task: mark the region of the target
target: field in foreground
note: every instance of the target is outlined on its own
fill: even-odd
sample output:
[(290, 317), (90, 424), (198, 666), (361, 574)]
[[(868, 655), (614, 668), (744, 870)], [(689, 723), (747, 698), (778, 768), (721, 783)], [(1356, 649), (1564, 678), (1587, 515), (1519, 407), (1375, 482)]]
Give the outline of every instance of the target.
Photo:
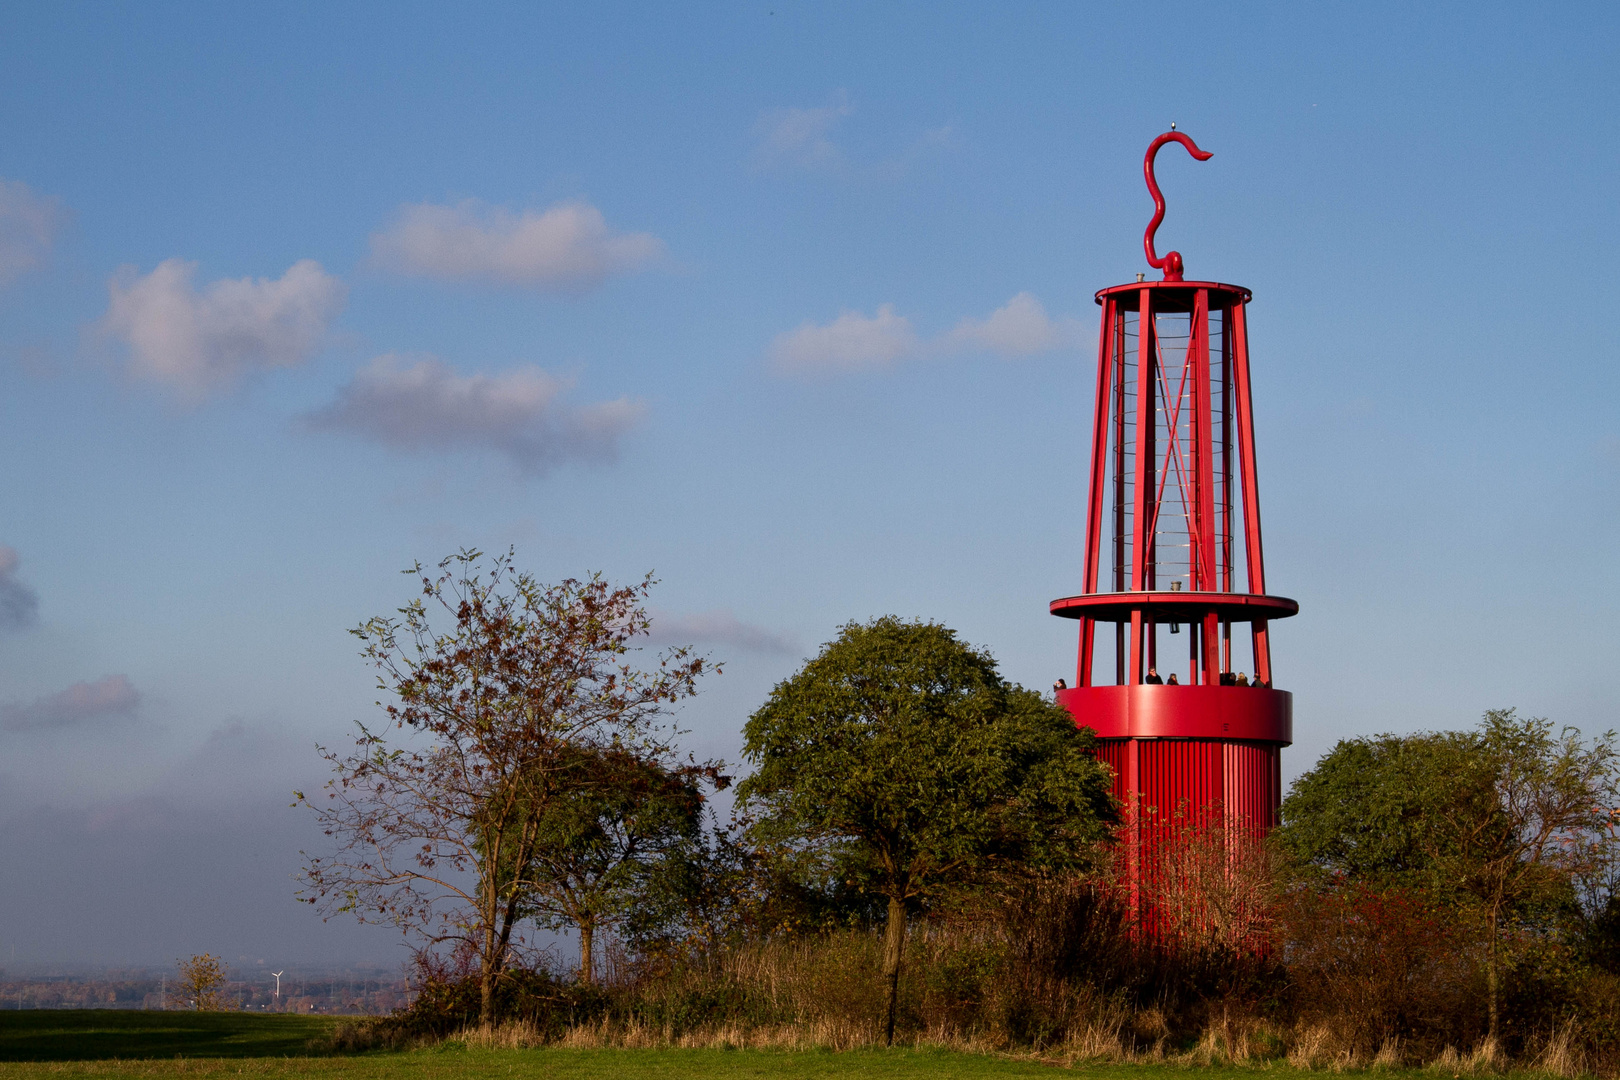
[[(420, 1078), (534, 1077), (555, 1080), (689, 1080), (764, 1078), (768, 1080), (859, 1080), (974, 1080), (1049, 1076), (1065, 1062), (934, 1049), (818, 1051), (687, 1049), (478, 1049), (455, 1041), (414, 1051), (332, 1055), (320, 1050), (321, 1041), (339, 1021), (325, 1017), (212, 1013), (49, 1010), (0, 1013), (0, 1078), (51, 1076), (122, 1077), (189, 1076)], [(1279, 1062), (1262, 1068), (1160, 1064), (1129, 1065), (1084, 1063), (1067, 1067), (1097, 1080), (1284, 1080), (1312, 1075)], [(1377, 1070), (1382, 1078), (1401, 1071)]]
[[(301, 1056), (308, 1054), (311, 1041), (323, 1038), (339, 1022), (337, 1018), (283, 1014), (273, 1015), (214, 1012), (108, 1010), (28, 1010), (0, 1012), (0, 1062), (60, 1062), (142, 1058), (232, 1058)], [(15, 1067), (0, 1064), (1, 1075), (16, 1075)]]

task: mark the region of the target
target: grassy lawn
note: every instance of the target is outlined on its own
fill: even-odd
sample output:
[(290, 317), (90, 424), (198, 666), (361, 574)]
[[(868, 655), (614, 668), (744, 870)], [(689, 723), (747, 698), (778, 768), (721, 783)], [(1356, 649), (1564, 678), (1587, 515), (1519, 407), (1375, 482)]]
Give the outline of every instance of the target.
[[(461, 1078), (555, 1078), (559, 1080), (777, 1080), (856, 1080), (971, 1080), (1052, 1076), (1054, 1064), (940, 1050), (784, 1051), (666, 1050), (473, 1050), (454, 1042), (424, 1050), (343, 1056), (310, 1056), (309, 1043), (325, 1034), (337, 1021), (324, 1017), (213, 1013), (46, 1010), (0, 1013), (0, 1080), (13, 1077), (228, 1077)], [(1099, 1080), (1225, 1080), (1280, 1080), (1309, 1075), (1279, 1064), (1263, 1069), (1174, 1066), (1079, 1065), (1071, 1071)]]
[[(0, 1077), (273, 1077), (437, 1080), (493, 1078), (554, 1078), (560, 1080), (878, 1080), (977, 1080), (984, 1078), (1052, 1077), (1053, 1065), (944, 1051), (915, 1050), (826, 1052), (683, 1050), (541, 1050), (432, 1050), (347, 1057), (177, 1059), (137, 1061), (79, 1061), (0, 1065)], [(1254, 1080), (1259, 1074), (1252, 1070), (1122, 1066), (1084, 1066), (1074, 1071), (1103, 1080), (1159, 1080), (1150, 1074), (1197, 1072), (1199, 1080)], [(1267, 1080), (1279, 1072), (1293, 1072), (1286, 1069), (1266, 1071)]]
[[(197, 1057), (221, 1058), (276, 1057), (306, 1054), (309, 1042), (326, 1034), (337, 1021), (332, 1018), (285, 1014), (269, 1015), (168, 1011), (79, 1010), (0, 1011), (0, 1062), (84, 1061), (106, 1059)], [(15, 1068), (4, 1074), (17, 1075)]]

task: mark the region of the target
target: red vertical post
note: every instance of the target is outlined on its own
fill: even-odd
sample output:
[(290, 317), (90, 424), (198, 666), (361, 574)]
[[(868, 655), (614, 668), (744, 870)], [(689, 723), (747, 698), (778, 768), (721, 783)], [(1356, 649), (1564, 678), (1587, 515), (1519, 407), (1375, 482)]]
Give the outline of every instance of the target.
[(1195, 535), (1192, 588), (1201, 593), (1217, 589), (1213, 451), (1210, 356), (1208, 325), (1208, 290), (1198, 289), (1195, 297), (1192, 334), (1189, 339), (1194, 383), (1193, 419), (1194, 489), (1195, 504), (1191, 532)]
[[(1147, 464), (1145, 473), (1148, 485), (1144, 503), (1146, 518), (1142, 531), (1144, 547), (1144, 590), (1152, 592), (1157, 588), (1158, 551), (1157, 542), (1162, 480), (1157, 452), (1158, 418), (1166, 403), (1161, 397), (1159, 384), (1163, 377), (1161, 343), (1157, 335), (1157, 308), (1151, 311), (1147, 326), (1150, 369), (1147, 382), (1148, 396), (1146, 412), (1147, 424), (1143, 443)], [(1151, 610), (1144, 613), (1145, 659), (1148, 670), (1155, 670), (1157, 663), (1157, 619)]]
[[(1193, 588), (1201, 593), (1218, 590), (1216, 532), (1213, 425), (1211, 386), (1209, 318), (1209, 293), (1207, 289), (1198, 289), (1195, 296), (1192, 335), (1189, 339), (1194, 381), (1194, 444), (1196, 511), (1189, 532), (1196, 532), (1197, 538), (1192, 550), (1196, 553)], [(1219, 666), (1216, 618), (1211, 614), (1199, 620), (1196, 631), (1189, 625), (1189, 632), (1199, 634), (1203, 665), (1201, 683), (1209, 686), (1218, 682)]]
[[(1232, 589), (1233, 564), (1232, 549), (1232, 460), (1233, 450), (1232, 427), (1232, 322), (1229, 305), (1221, 310), (1222, 341), (1221, 348), (1221, 451), (1220, 455), (1222, 504), (1220, 513), (1221, 537), (1219, 592), (1230, 593)], [(1220, 671), (1231, 671), (1230, 621), (1221, 623), (1221, 642)]]
[[(1113, 590), (1117, 592), (1125, 591), (1127, 578), (1126, 553), (1126, 500), (1125, 495), (1126, 475), (1125, 458), (1126, 444), (1126, 379), (1125, 318), (1117, 300), (1110, 298), (1115, 314), (1112, 353), (1115, 370), (1116, 403), (1114, 413), (1115, 453)], [(1127, 652), (1125, 623), (1115, 622), (1115, 647), (1116, 685), (1127, 684), (1126, 670)]]
[[(1102, 514), (1107, 467), (1108, 423), (1112, 371), (1113, 367), (1110, 347), (1113, 339), (1113, 321), (1116, 317), (1116, 303), (1111, 300), (1105, 304), (1099, 335), (1099, 349), (1090, 478), (1084, 592), (1096, 593), (1102, 540)], [(1091, 686), (1095, 620), (1082, 619), (1076, 682), (1076, 686)]]
[(1128, 759), (1129, 786), (1127, 790), (1126, 825), (1128, 839), (1127, 870), (1129, 885), (1129, 914), (1133, 924), (1139, 923), (1141, 912), (1141, 898), (1140, 894), (1143, 848), (1143, 840), (1141, 816), (1142, 802), (1140, 795), (1142, 788), (1140, 758), (1141, 740), (1132, 739), (1129, 744)]
[[(1239, 467), (1242, 489), (1244, 532), (1248, 592), (1255, 594), (1265, 594), (1265, 585), (1249, 369), (1245, 304), (1233, 304), (1234, 345), (1232, 354), (1239, 451)], [(1257, 678), (1269, 685), (1271, 678), (1267, 625), (1263, 619), (1253, 623), (1254, 660)]]
[(1198, 623), (1190, 623), (1188, 636), (1189, 642), (1189, 686), (1199, 683), (1200, 657), (1200, 635), (1197, 631)]
[[(1152, 437), (1155, 421), (1153, 410), (1154, 394), (1154, 342), (1151, 289), (1144, 288), (1138, 291), (1138, 343), (1132, 527), (1132, 561), (1131, 590), (1142, 592), (1148, 585), (1150, 539), (1146, 534), (1151, 516), (1148, 500), (1155, 488), (1156, 470)], [(1144, 623), (1139, 610), (1132, 613), (1132, 628), (1130, 684), (1140, 684), (1144, 676)]]

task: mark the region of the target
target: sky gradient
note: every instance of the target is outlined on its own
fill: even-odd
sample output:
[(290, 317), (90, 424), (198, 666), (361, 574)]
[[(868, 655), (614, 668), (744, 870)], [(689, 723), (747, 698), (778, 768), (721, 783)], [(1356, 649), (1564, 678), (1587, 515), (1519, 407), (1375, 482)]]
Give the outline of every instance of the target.
[(1247, 285), (1268, 584), (1302, 608), (1272, 634), (1277, 685), (1296, 694), (1289, 778), (1345, 735), (1466, 726), (1503, 705), (1597, 732), (1616, 723), (1620, 435), (1614, 318), (1619, 17), (1609, 6), (1246, 5), (1224, 8), (761, 3), (683, 8), (613, 5), (10, 5), (0, 19), (0, 310), (0, 962), (161, 963), (205, 949), (235, 960), (397, 959), (397, 935), (319, 919), (293, 901), (299, 850), (321, 844), (289, 793), (321, 784), (315, 743), (339, 744), (377, 698), (348, 629), (409, 599), (403, 568), (467, 547), (507, 548), (540, 578), (656, 573), (660, 638), (693, 642), (727, 666), (678, 718), (695, 752), (736, 758), (745, 717), (843, 622), (887, 613), (944, 621), (1036, 688), (1071, 674), (1075, 624), (1046, 615), (1047, 601), (1078, 590), (1098, 290), (1143, 272), (1141, 151), (1174, 120), (1215, 157), (1161, 156), (1168, 212), (1158, 245), (1184, 253), (1188, 275)]

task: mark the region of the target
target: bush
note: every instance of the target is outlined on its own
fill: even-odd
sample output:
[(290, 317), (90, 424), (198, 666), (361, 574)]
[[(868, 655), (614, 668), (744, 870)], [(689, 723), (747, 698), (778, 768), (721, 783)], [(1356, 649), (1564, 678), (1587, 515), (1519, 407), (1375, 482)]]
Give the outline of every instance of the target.
[(1305, 1024), (1332, 1027), (1353, 1052), (1372, 1056), (1391, 1040), (1402, 1040), (1419, 1054), (1438, 1053), (1447, 1045), (1472, 1045), (1483, 1033), (1484, 1018), (1478, 1007), (1483, 986), (1478, 943), (1456, 925), (1449, 910), (1421, 889), (1381, 888), (1334, 880), (1321, 887), (1300, 886), (1284, 893), (1278, 905), (1277, 949), (1286, 968), (1289, 1000), (1294, 1016)]
[[(447, 959), (425, 954), (417, 959), (415, 979), (417, 992), (410, 1005), (339, 1036), (355, 1045), (348, 1048), (375, 1045), (403, 1045), (442, 1038), (479, 1025), (482, 996), (481, 977), (463, 955)], [(496, 1016), (500, 1022), (521, 1022), (534, 1030), (541, 1039), (556, 1039), (573, 1026), (596, 1019), (607, 1011), (605, 992), (589, 984), (563, 982), (547, 970), (513, 965), (504, 970), (495, 985)]]

